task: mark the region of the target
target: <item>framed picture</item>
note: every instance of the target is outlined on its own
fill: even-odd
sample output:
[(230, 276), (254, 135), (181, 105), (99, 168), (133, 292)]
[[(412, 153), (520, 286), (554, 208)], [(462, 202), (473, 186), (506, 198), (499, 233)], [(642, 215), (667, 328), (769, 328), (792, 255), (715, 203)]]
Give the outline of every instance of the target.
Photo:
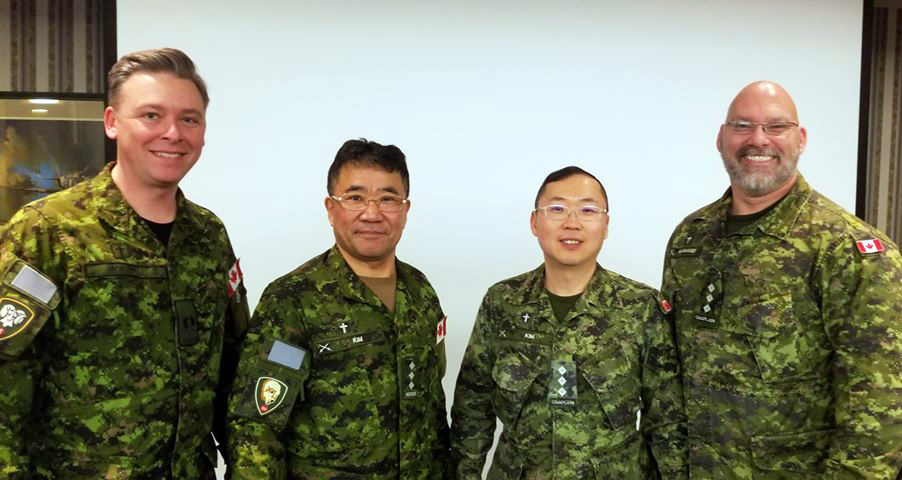
[(7, 222), (18, 209), (30, 202), (94, 176), (105, 164), (105, 136), (103, 126), (103, 98), (55, 98), (45, 96), (39, 97), (0, 98), (0, 224)]

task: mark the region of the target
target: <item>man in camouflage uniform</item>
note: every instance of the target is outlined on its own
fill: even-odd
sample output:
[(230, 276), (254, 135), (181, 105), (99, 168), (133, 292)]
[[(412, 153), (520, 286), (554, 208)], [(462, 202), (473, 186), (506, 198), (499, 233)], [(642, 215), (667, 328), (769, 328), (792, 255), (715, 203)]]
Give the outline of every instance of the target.
[[(483, 299), (458, 377), (452, 413), (452, 454), (456, 479), (479, 479), (493, 439), (497, 416), (505, 426), (489, 472), (489, 479), (632, 479), (685, 477), (682, 447), (684, 440), (683, 409), (669, 308), (655, 290), (600, 267), (595, 260), (607, 235), (607, 195), (598, 179), (578, 167), (568, 167), (550, 174), (539, 190), (530, 224), (546, 259), (539, 268), (493, 285)], [(641, 410), (641, 425), (637, 432), (637, 413)]]
[(263, 294), (254, 314), (256, 328), (247, 333), (229, 406), (229, 452), (233, 479), (442, 479), (447, 474), (448, 436), (444, 394), (441, 382), (445, 369), (444, 332), (446, 321), (434, 290), (421, 272), (395, 258), (395, 249), (405, 224), (408, 208), (409, 179), (404, 155), (396, 146), (351, 139), (340, 148), (329, 171), (325, 206), (337, 242), (332, 248), (270, 284)]
[(203, 145), (207, 92), (190, 59), (177, 49), (139, 51), (122, 57), (109, 74), (109, 104), (103, 116), (107, 135), (117, 141), (117, 159), (94, 178), (23, 207), (0, 232), (0, 308), (17, 314), (4, 316), (0, 332), (0, 478), (124, 479), (129, 478), (213, 479), (216, 454), (211, 434), (214, 424), (224, 427), (224, 411), (228, 382), (234, 370), (235, 346), (247, 323), (248, 313), (233, 253), (223, 224), (209, 211), (185, 199), (177, 184), (197, 160)]
[(732, 184), (722, 198), (688, 216), (673, 232), (666, 254), (662, 291), (673, 302), (682, 364), (689, 426), (690, 470), (692, 478), (716, 479), (851, 478), (894, 479), (902, 463), (902, 259), (897, 248), (887, 237), (813, 190), (797, 171), (797, 161), (807, 142), (792, 99), (782, 87), (771, 82), (756, 82), (744, 88), (732, 102), (716, 142)]

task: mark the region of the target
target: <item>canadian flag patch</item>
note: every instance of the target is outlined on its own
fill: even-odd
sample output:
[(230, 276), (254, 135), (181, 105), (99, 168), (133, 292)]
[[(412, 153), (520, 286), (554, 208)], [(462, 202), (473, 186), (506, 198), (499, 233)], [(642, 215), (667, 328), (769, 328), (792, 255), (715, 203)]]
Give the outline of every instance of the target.
[(233, 266), (230, 269), (228, 273), (228, 297), (234, 296), (237, 291), (238, 287), (241, 283), (243, 279), (243, 275), (239, 265), (240, 259), (237, 259)]
[(869, 239), (867, 240), (862, 240), (856, 241), (856, 245), (859, 251), (864, 254), (869, 254), (883, 252), (885, 249), (883, 243), (878, 239)]
[(672, 307), (670, 303), (667, 299), (661, 299), (660, 304), (663, 312), (666, 314), (670, 313), (672, 309)]
[(445, 316), (437, 323), (436, 336), (436, 345), (443, 341), (447, 333), (447, 316)]

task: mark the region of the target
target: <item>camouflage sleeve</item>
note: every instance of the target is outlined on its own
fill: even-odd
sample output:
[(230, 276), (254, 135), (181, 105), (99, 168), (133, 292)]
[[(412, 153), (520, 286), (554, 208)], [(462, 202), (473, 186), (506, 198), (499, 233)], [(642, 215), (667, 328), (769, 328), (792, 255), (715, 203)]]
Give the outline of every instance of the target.
[[(220, 365), (220, 379), (214, 401), (214, 434), (219, 442), (220, 453), (226, 458), (227, 452), (225, 448), (227, 431), (226, 426), (226, 414), (228, 398), (232, 383), (235, 376), (240, 352), (240, 347), (247, 331), (250, 317), (244, 280), (242, 280), (234, 294), (228, 298), (224, 321), (224, 334)], [(228, 269), (235, 261), (235, 257), (230, 244), (228, 245), (226, 255), (228, 262)], [(227, 289), (223, 288), (225, 294)]]
[(458, 479), (480, 479), (485, 464), (486, 456), (493, 443), (496, 421), (492, 404), (492, 393), (495, 388), (492, 372), (494, 357), (491, 347), (491, 340), (487, 333), (490, 298), (488, 293), (484, 298), (478, 313), (461, 366), (454, 393), (454, 400), (451, 412), (451, 429), (452, 477)]
[(854, 239), (845, 238), (832, 248), (820, 266), (818, 278), (825, 329), (835, 351), (832, 369), (833, 374), (834, 416), (837, 427), (826, 463), (827, 478), (895, 478), (902, 464), (902, 312), (902, 259), (897, 248), (889, 242), (884, 252), (864, 254), (858, 252)]
[[(302, 399), (303, 381), (285, 367), (269, 360), (276, 339), (289, 343), (293, 340), (291, 325), (297, 325), (298, 308), (272, 283), (264, 292), (251, 320), (251, 326), (241, 344), (241, 350), (236, 373), (228, 402), (226, 448), (229, 465), (228, 478), (237, 479), (283, 479), (286, 475), (286, 463), (281, 435), (293, 406), (300, 394)], [(259, 397), (261, 380), (265, 385), (269, 379), (276, 383), (279, 410), (270, 412)], [(310, 358), (306, 358), (306, 366), (308, 373)]]
[(44, 263), (49, 263), (54, 257), (50, 239), (50, 228), (43, 217), (34, 210), (26, 208), (17, 213), (0, 232), (0, 346), (0, 478), (28, 478), (31, 469), (26, 447), (29, 418), (33, 401), (34, 380), (40, 376), (41, 368), (31, 342), (51, 315), (51, 311), (59, 303), (59, 292), (54, 293), (52, 298), (32, 292), (33, 287), (25, 286), (18, 282), (20, 273), (35, 272), (49, 282), (44, 273)]
[(641, 397), (643, 401), (641, 428), (652, 453), (659, 472), (659, 478), (668, 479), (688, 478), (688, 453), (686, 449), (687, 435), (682, 386), (679, 373), (679, 365), (675, 344), (675, 334), (670, 303), (663, 298), (655, 295), (650, 298), (646, 317)]

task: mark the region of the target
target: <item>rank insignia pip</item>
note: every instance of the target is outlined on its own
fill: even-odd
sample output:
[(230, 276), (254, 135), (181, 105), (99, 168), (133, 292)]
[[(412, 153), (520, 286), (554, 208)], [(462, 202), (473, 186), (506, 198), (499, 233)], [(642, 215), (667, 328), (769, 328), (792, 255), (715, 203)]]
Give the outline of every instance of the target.
[(23, 303), (13, 298), (7, 297), (0, 297), (0, 341), (6, 340), (20, 333), (30, 322), (35, 316), (34, 311)]
[(882, 252), (886, 249), (879, 239), (868, 239), (866, 240), (862, 240), (856, 241), (856, 245), (859, 251), (863, 254), (872, 254)]
[(255, 398), (257, 410), (260, 415), (267, 415), (276, 409), (280, 405), (287, 395), (288, 391), (288, 386), (283, 382), (277, 379), (270, 377), (263, 376), (257, 379)]

